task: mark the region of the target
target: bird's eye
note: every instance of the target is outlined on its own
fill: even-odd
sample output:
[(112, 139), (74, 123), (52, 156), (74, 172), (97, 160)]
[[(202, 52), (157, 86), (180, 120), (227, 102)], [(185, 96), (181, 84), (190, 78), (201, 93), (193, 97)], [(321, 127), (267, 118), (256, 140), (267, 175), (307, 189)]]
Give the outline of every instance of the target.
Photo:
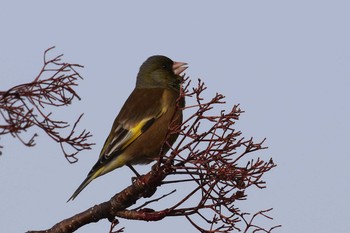
[(167, 69), (167, 65), (162, 65), (162, 68)]

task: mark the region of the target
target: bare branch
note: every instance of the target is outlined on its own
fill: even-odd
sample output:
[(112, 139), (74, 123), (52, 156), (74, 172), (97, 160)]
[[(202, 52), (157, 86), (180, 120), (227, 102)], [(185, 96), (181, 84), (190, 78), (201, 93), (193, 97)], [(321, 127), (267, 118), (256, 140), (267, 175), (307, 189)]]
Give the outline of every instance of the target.
[[(63, 136), (63, 131), (70, 127), (70, 123), (59, 120), (55, 120), (52, 116), (52, 112), (47, 112), (47, 107), (59, 107), (71, 105), (74, 99), (80, 99), (74, 88), (78, 85), (77, 81), (82, 78), (75, 68), (82, 68), (83, 66), (76, 64), (67, 63), (60, 61), (63, 55), (59, 55), (51, 59), (48, 58), (48, 53), (55, 47), (51, 47), (44, 52), (44, 63), (42, 68), (39, 73), (33, 81), (15, 86), (6, 91), (0, 91), (0, 122), (4, 122), (0, 124), (0, 135), (10, 134), (19, 139), (25, 146), (35, 146), (35, 141), (36, 133), (28, 140), (23, 140), (21, 134), (34, 126), (42, 129), (47, 135), (60, 144), (62, 150), (69, 162), (77, 162), (76, 154), (82, 150), (90, 149), (93, 144), (87, 141), (92, 136), (89, 131), (84, 130), (80, 133), (75, 132), (82, 115), (77, 119), (67, 136)], [(67, 147), (74, 152), (67, 152)]]

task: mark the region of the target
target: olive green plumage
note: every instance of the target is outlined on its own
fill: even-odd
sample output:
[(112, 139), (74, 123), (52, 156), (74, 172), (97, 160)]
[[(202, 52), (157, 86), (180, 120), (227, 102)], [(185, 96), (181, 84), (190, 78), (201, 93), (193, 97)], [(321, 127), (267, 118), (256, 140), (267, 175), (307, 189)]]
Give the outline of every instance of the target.
[[(101, 151), (98, 161), (93, 167), (83, 182), (68, 201), (73, 199), (94, 179), (124, 165), (141, 164), (147, 164), (159, 157), (168, 129), (169, 124), (173, 121), (177, 124), (181, 124), (182, 120), (182, 111), (176, 106), (180, 91), (181, 78), (179, 75), (187, 68), (183, 62), (174, 62), (170, 59), (164, 56), (157, 55), (149, 58), (141, 65), (138, 75), (135, 88), (123, 106), (115, 120), (108, 136)], [(178, 135), (172, 135), (168, 142), (173, 145)], [(162, 148), (166, 152), (169, 148)]]

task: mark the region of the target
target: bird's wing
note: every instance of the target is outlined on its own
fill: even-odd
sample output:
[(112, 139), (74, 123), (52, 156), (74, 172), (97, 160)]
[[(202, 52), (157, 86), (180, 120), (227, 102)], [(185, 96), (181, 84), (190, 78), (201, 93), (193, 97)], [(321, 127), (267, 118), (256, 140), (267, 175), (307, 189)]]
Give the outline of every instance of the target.
[(112, 157), (114, 158), (117, 156), (126, 148), (131, 144), (150, 127), (153, 123), (167, 111), (167, 109), (164, 105), (162, 99), (163, 89), (135, 89), (125, 103), (114, 123), (111, 131), (101, 151), (100, 158), (100, 162), (104, 163)]
[(114, 133), (111, 132), (109, 137), (108, 137), (104, 147), (100, 156), (108, 157), (113, 154), (116, 155), (127, 147), (132, 143), (143, 133), (154, 123), (156, 119), (163, 115), (164, 111), (160, 111), (156, 114), (151, 116), (145, 116), (142, 120), (131, 122), (129, 121), (125, 122), (130, 124), (125, 124), (119, 123), (113, 131)]

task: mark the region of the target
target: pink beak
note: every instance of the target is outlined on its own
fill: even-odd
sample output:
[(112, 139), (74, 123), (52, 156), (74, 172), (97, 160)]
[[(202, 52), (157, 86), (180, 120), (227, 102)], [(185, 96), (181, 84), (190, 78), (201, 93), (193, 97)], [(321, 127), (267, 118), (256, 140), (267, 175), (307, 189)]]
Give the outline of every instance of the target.
[(172, 67), (173, 70), (176, 75), (179, 75), (188, 68), (187, 63), (183, 62), (174, 62), (174, 63)]

